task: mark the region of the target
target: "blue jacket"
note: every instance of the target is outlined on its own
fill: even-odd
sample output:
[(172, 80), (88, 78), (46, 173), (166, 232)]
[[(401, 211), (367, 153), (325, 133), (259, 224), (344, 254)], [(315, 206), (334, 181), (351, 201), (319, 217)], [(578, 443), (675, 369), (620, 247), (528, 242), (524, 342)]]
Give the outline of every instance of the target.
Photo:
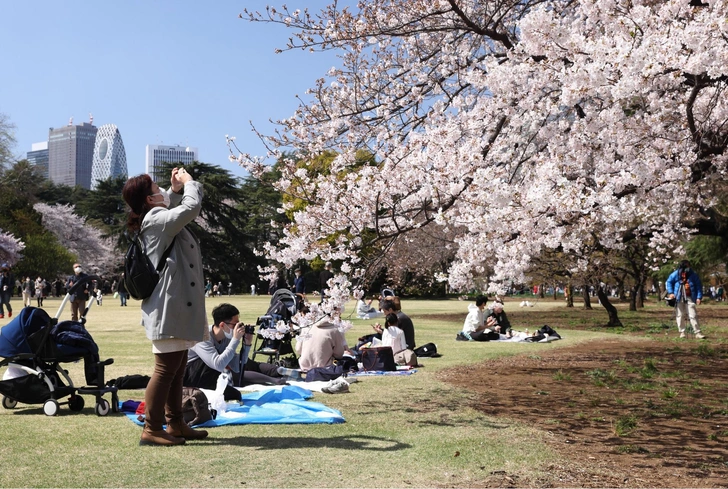
[[(671, 273), (666, 282), (666, 290), (667, 294), (674, 294), (677, 301), (682, 301), (682, 287), (680, 287), (680, 268)], [(697, 273), (693, 270), (691, 268), (686, 277), (690, 290), (691, 299), (694, 303), (698, 299), (702, 299), (702, 285)]]

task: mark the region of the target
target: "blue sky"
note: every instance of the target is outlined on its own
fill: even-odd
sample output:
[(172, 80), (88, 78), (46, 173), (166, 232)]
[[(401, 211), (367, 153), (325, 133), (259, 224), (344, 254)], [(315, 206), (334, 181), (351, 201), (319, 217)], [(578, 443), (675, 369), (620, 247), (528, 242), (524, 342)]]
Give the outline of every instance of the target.
[[(0, 9), (0, 42), (4, 75), (0, 83), (0, 109), (16, 127), (14, 153), (23, 158), (33, 143), (47, 140), (49, 127), (62, 127), (73, 117), (74, 124), (88, 122), (91, 112), (96, 126), (109, 123), (118, 125), (126, 150), (129, 175), (143, 173), (146, 144), (178, 144), (198, 147), (201, 161), (222, 166), (241, 176), (245, 173), (229, 160), (224, 135), (235, 135), (241, 150), (262, 156), (265, 148), (251, 131), (250, 120), (264, 133), (272, 132), (269, 121), (291, 116), (298, 105), (296, 95), (302, 96), (330, 67), (341, 63), (333, 53), (310, 53), (300, 50), (275, 54), (273, 49), (284, 47), (291, 32), (280, 26), (249, 22), (237, 16), (245, 8), (263, 10), (269, 2), (253, 0), (203, 2), (198, 0), (148, 1), (23, 0), (2, 2)], [(288, 1), (289, 7), (319, 9), (324, 3), (311, 1), (305, 2)]]

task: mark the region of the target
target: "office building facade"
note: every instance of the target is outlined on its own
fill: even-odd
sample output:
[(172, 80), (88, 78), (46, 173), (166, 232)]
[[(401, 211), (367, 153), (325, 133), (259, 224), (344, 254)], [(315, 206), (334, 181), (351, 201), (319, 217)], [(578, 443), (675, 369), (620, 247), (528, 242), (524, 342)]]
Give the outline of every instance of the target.
[(27, 152), (26, 159), (37, 168), (44, 178), (49, 179), (49, 158), (48, 141), (43, 141), (45, 142), (33, 143), (31, 151)]
[(55, 129), (50, 127), (49, 132), (48, 148), (49, 154), (48, 168), (50, 180), (56, 184), (71, 186), (79, 185), (87, 189), (91, 189), (91, 178), (93, 163), (93, 156), (96, 136), (98, 129), (90, 123), (83, 123), (79, 125), (70, 125)]
[(186, 165), (198, 160), (198, 148), (177, 146), (161, 145), (146, 145), (146, 173), (150, 175), (155, 182), (158, 182), (161, 177), (161, 170), (165, 163)]
[(114, 124), (106, 124), (99, 127), (95, 139), (92, 164), (91, 179), (91, 189), (95, 190), (99, 182), (109, 178), (124, 177), (128, 175), (125, 150), (119, 130)]

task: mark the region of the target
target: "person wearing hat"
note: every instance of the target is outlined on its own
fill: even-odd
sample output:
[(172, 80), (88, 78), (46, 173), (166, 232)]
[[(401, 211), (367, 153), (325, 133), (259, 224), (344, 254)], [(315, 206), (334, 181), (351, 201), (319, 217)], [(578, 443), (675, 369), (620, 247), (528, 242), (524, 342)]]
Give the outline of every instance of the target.
[[(71, 299), (72, 321), (79, 321), (79, 311), (83, 311), (85, 309), (85, 305), (89, 298), (89, 284), (87, 281), (79, 291), (78, 289)], [(73, 268), (74, 274), (67, 279), (66, 288), (69, 290), (80, 280), (88, 276), (83, 270), (79, 263), (74, 263)]]

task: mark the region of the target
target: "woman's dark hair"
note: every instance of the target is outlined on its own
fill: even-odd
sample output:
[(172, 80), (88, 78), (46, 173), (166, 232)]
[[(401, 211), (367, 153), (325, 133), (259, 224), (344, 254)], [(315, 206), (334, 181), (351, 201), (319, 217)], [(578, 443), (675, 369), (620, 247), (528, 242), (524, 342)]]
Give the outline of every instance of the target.
[(140, 229), (142, 220), (146, 214), (152, 207), (147, 201), (147, 197), (152, 195), (152, 186), (153, 182), (151, 178), (147, 173), (129, 178), (123, 188), (122, 193), (124, 200), (130, 209), (127, 219), (127, 226), (130, 231), (135, 231)]
[(388, 326), (397, 326), (398, 324), (398, 317), (396, 313), (388, 313), (385, 319), (387, 327)]

